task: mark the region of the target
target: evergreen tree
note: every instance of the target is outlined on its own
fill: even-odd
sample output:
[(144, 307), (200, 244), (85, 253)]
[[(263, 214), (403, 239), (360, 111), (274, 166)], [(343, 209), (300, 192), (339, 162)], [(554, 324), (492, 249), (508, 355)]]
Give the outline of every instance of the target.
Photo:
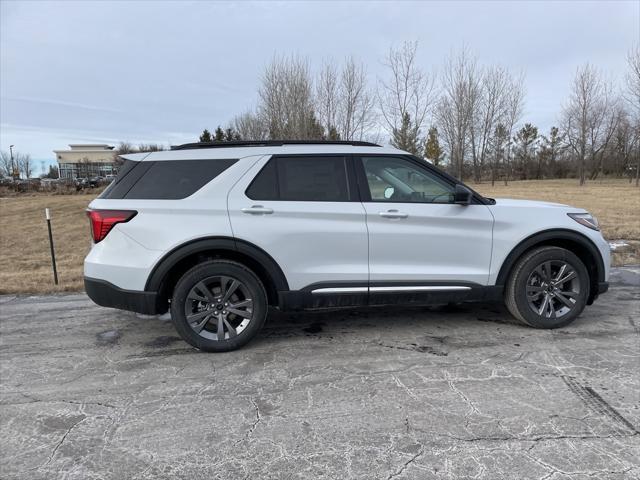
[(436, 127), (431, 127), (428, 133), (428, 137), (425, 146), (425, 157), (428, 159), (433, 161), (434, 165), (439, 166), (441, 160), (443, 156), (443, 150), (439, 144), (438, 131)]
[(324, 128), (317, 119), (314, 113), (312, 112), (309, 117), (308, 124), (308, 135), (310, 140), (322, 140), (324, 137)]
[(227, 128), (225, 132), (224, 141), (230, 142), (233, 141), (237, 141), (241, 139), (240, 136), (233, 128), (229, 127), (230, 128)]
[(536, 176), (537, 180), (543, 178), (544, 174), (555, 177), (562, 173), (558, 171), (557, 161), (565, 148), (564, 143), (564, 136), (560, 133), (558, 128), (554, 126), (550, 128), (550, 133), (548, 137), (543, 135), (541, 137), (542, 140), (541, 147), (538, 153), (538, 164)]
[(214, 134), (214, 139), (212, 139), (216, 142), (221, 142), (225, 141), (225, 134), (223, 130), (220, 126), (218, 126), (215, 131)]
[(502, 164), (503, 174), (506, 186), (507, 182), (508, 166), (508, 152), (509, 134), (507, 129), (504, 124), (499, 123), (495, 129), (491, 143), (491, 147), (492, 153), (490, 162), (491, 170), (491, 184), (494, 186), (498, 170)]
[(202, 142), (212, 142), (212, 138), (211, 133), (207, 130), (209, 129), (204, 129), (202, 133), (199, 138), (199, 141)]
[(413, 122), (409, 114), (405, 113), (402, 118), (402, 122), (400, 128), (393, 128), (392, 135), (390, 142), (394, 147), (408, 152), (415, 155), (422, 156), (419, 145), (419, 129)]
[(337, 141), (340, 140), (340, 135), (337, 130), (335, 126), (330, 126), (328, 130), (327, 136), (327, 140), (333, 141)]
[(537, 127), (527, 122), (518, 132), (514, 138), (516, 149), (516, 157), (520, 162), (521, 171), (520, 172), (521, 179), (525, 180), (530, 177), (530, 166), (531, 160), (535, 157), (539, 136)]

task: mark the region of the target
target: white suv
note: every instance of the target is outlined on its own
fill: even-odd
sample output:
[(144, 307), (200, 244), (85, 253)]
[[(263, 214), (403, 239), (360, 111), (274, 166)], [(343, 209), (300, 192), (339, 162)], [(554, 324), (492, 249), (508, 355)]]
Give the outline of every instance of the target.
[(170, 312), (175, 328), (189, 344), (206, 351), (224, 351), (239, 348), (255, 336), (264, 323), (269, 305), (285, 310), (398, 304), (402, 305), (503, 300), (515, 318), (533, 327), (556, 328), (571, 322), (608, 287), (609, 249), (594, 218), (586, 211), (558, 204), (485, 198), (427, 162), (402, 151), (363, 142), (303, 142), (269, 141), (182, 145), (171, 150), (122, 156), (124, 163), (115, 181), (88, 208), (94, 244), (84, 263), (86, 293), (98, 304), (147, 314)]

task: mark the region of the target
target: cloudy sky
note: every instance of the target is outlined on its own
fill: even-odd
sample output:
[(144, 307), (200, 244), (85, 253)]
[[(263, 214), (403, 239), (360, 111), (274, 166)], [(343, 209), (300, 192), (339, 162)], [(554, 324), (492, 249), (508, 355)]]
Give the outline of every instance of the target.
[(466, 44), (482, 64), (501, 64), (526, 74), (527, 101), (524, 119), (545, 130), (557, 121), (560, 106), (567, 96), (576, 67), (590, 61), (620, 83), (625, 71), (625, 53), (640, 37), (640, 1), (617, 2), (462, 2), (238, 2), (234, 3), (153, 1), (129, 2), (66, 1), (62, 2), (0, 0), (0, 125), (0, 150), (10, 146), (39, 160), (54, 160), (53, 149), (65, 148), (68, 143), (113, 142), (117, 141), (175, 143), (193, 141), (204, 127), (212, 129), (255, 105), (257, 85), (263, 68), (275, 54), (294, 53), (307, 56), (314, 68), (327, 58), (342, 59), (350, 54), (366, 64), (371, 81), (385, 73), (382, 59), (389, 48), (408, 40), (418, 40), (420, 67), (435, 73), (447, 55)]

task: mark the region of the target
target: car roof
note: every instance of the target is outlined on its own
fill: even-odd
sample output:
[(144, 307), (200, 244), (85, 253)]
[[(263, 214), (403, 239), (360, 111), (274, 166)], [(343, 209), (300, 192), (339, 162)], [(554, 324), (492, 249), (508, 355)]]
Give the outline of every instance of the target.
[(218, 159), (241, 158), (249, 156), (266, 155), (297, 155), (312, 154), (316, 155), (329, 154), (356, 154), (365, 155), (386, 154), (407, 155), (407, 152), (391, 147), (332, 144), (319, 144), (296, 144), (276, 146), (267, 146), (263, 145), (222, 147), (171, 150), (121, 155), (122, 159), (137, 161), (148, 161)]

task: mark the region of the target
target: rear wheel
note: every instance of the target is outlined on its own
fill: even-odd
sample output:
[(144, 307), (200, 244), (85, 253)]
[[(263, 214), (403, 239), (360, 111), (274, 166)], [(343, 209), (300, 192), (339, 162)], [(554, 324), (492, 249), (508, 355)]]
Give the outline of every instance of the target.
[(258, 333), (265, 321), (267, 312), (267, 296), (263, 285), (254, 273), (239, 263), (223, 260), (214, 260), (199, 265), (186, 272), (175, 287), (171, 305), (172, 320), (176, 329), (183, 339), (195, 347), (205, 351), (218, 352), (234, 350), (246, 344)]
[(589, 276), (586, 268), (580, 259), (570, 251), (557, 247), (540, 247), (524, 255), (515, 265), (507, 283), (505, 293), (506, 306), (515, 318), (531, 326), (538, 328), (557, 328), (570, 324), (583, 310), (589, 295)]

